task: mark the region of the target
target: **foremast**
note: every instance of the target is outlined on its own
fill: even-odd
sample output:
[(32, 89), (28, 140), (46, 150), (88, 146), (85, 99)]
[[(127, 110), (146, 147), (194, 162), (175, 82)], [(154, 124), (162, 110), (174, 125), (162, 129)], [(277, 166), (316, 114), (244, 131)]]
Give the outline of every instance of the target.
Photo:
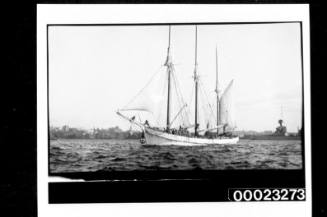
[(198, 85), (199, 77), (197, 71), (198, 66), (197, 59), (197, 27), (196, 25), (195, 32), (195, 59), (194, 72), (194, 76), (193, 76), (195, 84), (195, 112), (194, 133), (195, 136), (198, 136), (198, 126), (199, 128), (198, 121)]
[(167, 56), (165, 64), (164, 64), (167, 68), (168, 79), (168, 83), (167, 106), (167, 112), (166, 127), (166, 131), (169, 132), (170, 126), (170, 122), (171, 98), (171, 76), (173, 68), (172, 60), (171, 55), (170, 47), (171, 35), (171, 26), (169, 26), (169, 36), (168, 43)]

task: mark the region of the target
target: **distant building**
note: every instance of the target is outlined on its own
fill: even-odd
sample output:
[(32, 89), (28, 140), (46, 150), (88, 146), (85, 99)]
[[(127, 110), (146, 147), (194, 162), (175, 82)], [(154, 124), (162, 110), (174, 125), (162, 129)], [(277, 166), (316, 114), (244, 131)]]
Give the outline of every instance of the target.
[(63, 131), (65, 132), (69, 131), (69, 126), (68, 125), (64, 125), (62, 128)]
[(262, 134), (265, 135), (269, 135), (273, 134), (273, 131), (269, 130), (264, 131)]

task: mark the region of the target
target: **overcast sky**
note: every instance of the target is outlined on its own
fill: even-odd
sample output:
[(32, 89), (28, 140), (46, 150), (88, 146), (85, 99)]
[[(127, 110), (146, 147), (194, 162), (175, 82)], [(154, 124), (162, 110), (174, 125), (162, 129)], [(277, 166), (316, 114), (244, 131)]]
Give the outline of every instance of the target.
[[(49, 81), (50, 125), (55, 126), (66, 125), (88, 129), (95, 127), (105, 128), (115, 126), (125, 129), (129, 128), (129, 123), (116, 115), (115, 111), (126, 105), (164, 63), (166, 57), (168, 36), (168, 26), (49, 26)], [(289, 131), (296, 131), (301, 125), (302, 83), (301, 60), (300, 27), (298, 23), (287, 24), (215, 25), (198, 25), (198, 61), (201, 80), (210, 96), (214, 96), (215, 80), (215, 49), (217, 44), (219, 60), (219, 84), (221, 91), (225, 88), (230, 80), (234, 78), (235, 117), (238, 130), (274, 130), (281, 115), (281, 107), (283, 107), (283, 118)], [(189, 93), (192, 89), (192, 78), (194, 67), (194, 25), (182, 26), (172, 26), (172, 36), (171, 41), (173, 61), (176, 69), (175, 73), (181, 84), (185, 98), (189, 98)]]

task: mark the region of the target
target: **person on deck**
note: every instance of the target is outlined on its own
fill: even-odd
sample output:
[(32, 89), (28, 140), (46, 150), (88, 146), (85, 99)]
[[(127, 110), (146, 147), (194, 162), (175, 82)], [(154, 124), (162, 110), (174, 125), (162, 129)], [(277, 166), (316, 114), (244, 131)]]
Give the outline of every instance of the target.
[(146, 126), (150, 127), (148, 120), (146, 120), (144, 124)]
[(183, 130), (182, 126), (180, 126), (178, 131), (178, 135), (183, 135)]
[(226, 133), (227, 124), (224, 124), (223, 129), (223, 135), (227, 134)]

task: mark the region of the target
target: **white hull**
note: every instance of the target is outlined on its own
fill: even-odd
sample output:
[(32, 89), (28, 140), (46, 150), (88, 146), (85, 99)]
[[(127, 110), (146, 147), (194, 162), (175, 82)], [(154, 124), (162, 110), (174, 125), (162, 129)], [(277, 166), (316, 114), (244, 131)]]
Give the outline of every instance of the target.
[(151, 145), (171, 145), (192, 146), (206, 145), (215, 144), (235, 144), (239, 141), (239, 137), (231, 137), (233, 138), (225, 137), (220, 137), (211, 139), (207, 138), (200, 138), (183, 136), (171, 134), (165, 132), (154, 130), (149, 128), (145, 128), (145, 134), (146, 144)]

